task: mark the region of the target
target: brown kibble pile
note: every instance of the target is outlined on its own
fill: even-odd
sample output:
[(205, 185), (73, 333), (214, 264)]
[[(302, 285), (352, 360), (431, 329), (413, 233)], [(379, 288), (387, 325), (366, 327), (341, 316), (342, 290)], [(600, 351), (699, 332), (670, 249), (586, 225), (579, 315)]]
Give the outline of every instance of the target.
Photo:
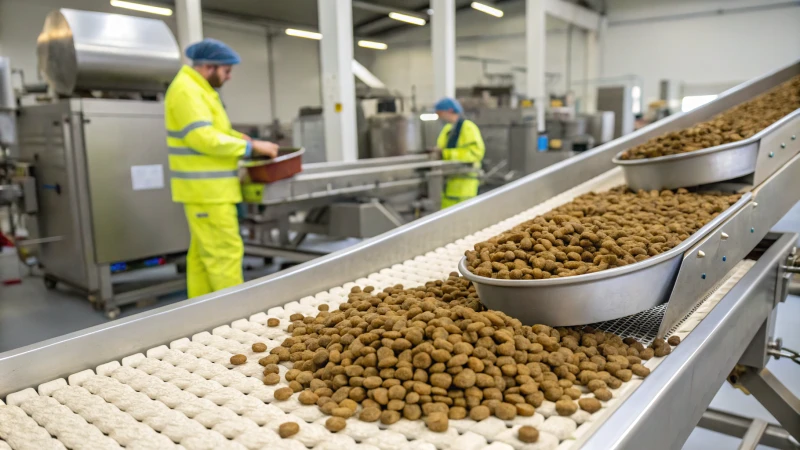
[(790, 80), (755, 98), (725, 111), (707, 121), (698, 123), (692, 127), (664, 134), (626, 151), (619, 157), (624, 160), (643, 159), (690, 152), (747, 139), (800, 107), (800, 76), (796, 76)]
[[(421, 287), (406, 289), (399, 285), (375, 292), (372, 287), (352, 289), (347, 302), (332, 311), (321, 310), (314, 316), (293, 315), (288, 330), (292, 335), (270, 351), (271, 355), (292, 363), (292, 368), (284, 376), (291, 384), (273, 393), (280, 402), (298, 391), (300, 404), (317, 404), (325, 414), (344, 420), (354, 415), (363, 421), (389, 425), (403, 418), (411, 420), (424, 419), (432, 431), (446, 431), (449, 421), (468, 417), (478, 422), (492, 415), (507, 421), (523, 416), (532, 416), (545, 399), (555, 402), (559, 415), (570, 415), (578, 411), (579, 385), (587, 386), (599, 398), (622, 385), (621, 376), (630, 380), (633, 366), (642, 363), (644, 346), (639, 342), (587, 327), (555, 328), (543, 325), (526, 326), (501, 312), (485, 310), (470, 282), (454, 273), (445, 281), (432, 281)], [(268, 364), (264, 369), (266, 376), (276, 375), (276, 368)], [(582, 402), (584, 409), (593, 407), (593, 403)], [(655, 342), (653, 352), (665, 346)]]
[(638, 262), (672, 249), (737, 201), (741, 195), (713, 193), (690, 193), (687, 189), (633, 192), (624, 187), (618, 187), (606, 192), (585, 194), (566, 204), (511, 229), (486, 241), (475, 244), (474, 249), (466, 252), (468, 270), (476, 275), (500, 279), (519, 279), (526, 280), (573, 276), (605, 270)]

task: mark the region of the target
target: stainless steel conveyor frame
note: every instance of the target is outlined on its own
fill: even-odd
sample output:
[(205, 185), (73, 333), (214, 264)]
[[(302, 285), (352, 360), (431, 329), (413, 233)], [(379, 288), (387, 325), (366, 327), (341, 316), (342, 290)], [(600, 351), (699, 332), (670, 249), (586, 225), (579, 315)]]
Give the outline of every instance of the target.
[[(746, 100), (800, 72), (799, 62), (728, 91), (716, 100), (686, 114), (677, 115), (524, 178), (472, 200), (408, 224), (357, 245), (270, 276), (229, 289), (63, 336), (0, 355), (0, 396), (64, 376), (181, 338), (345, 283), (442, 246), (529, 208), (613, 168), (612, 157), (618, 152), (668, 131), (684, 128)], [(796, 399), (775, 400), (782, 391), (765, 370), (771, 321), (777, 303), (785, 297), (785, 278), (783, 268), (797, 238), (795, 234), (769, 235), (767, 227), (754, 231), (762, 241), (758, 261), (688, 337), (583, 444), (587, 448), (650, 448), (677, 448), (701, 419), (715, 392), (737, 362), (749, 366), (741, 382), (763, 392), (759, 398), (773, 397), (767, 406), (782, 421), (788, 432), (798, 437)], [(800, 179), (755, 193), (761, 204), (774, 201), (782, 209), (800, 199), (787, 196), (800, 196)], [(796, 174), (800, 169), (800, 155), (786, 163)], [(774, 211), (775, 221), (783, 214)]]

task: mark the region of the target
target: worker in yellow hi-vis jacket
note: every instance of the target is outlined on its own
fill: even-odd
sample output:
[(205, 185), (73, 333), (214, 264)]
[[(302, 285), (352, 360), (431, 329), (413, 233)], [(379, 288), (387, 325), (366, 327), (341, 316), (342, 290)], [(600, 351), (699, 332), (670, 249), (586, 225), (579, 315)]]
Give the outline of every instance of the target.
[(446, 123), (437, 140), (437, 145), (441, 152), (444, 160), (453, 160), (473, 163), (476, 172), (448, 177), (442, 197), (442, 209), (474, 197), (478, 194), (479, 184), (478, 174), (485, 151), (484, 143), (478, 126), (473, 122), (463, 117), (463, 108), (457, 100), (450, 98), (445, 98), (436, 103), (435, 108), (438, 117)]
[(242, 201), (241, 189), (238, 173), (238, 159), (255, 155), (273, 157), (277, 156), (278, 146), (272, 142), (253, 140), (233, 129), (216, 90), (231, 78), (232, 66), (240, 62), (240, 56), (221, 41), (206, 39), (187, 47), (186, 56), (193, 61), (192, 66), (183, 66), (168, 88), (165, 99), (165, 120), (173, 201), (183, 203), (191, 235), (191, 241), (187, 257), (187, 284), (189, 298), (195, 297), (242, 283), (243, 244), (239, 231), (236, 204)]

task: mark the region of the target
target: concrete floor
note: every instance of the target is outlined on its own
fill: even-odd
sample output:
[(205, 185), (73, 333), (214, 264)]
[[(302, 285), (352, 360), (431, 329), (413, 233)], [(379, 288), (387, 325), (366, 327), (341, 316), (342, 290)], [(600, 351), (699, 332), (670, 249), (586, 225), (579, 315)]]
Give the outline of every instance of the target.
[[(0, 353), (85, 328), (107, 322), (103, 314), (92, 310), (85, 298), (64, 288), (47, 291), (40, 277), (26, 277), (22, 284), (11, 286), (0, 286)], [(772, 423), (778, 423), (754, 398), (746, 395), (724, 383), (712, 402), (710, 407), (745, 416), (761, 418)], [(776, 335), (783, 338), (785, 347), (800, 350), (800, 297), (790, 297), (787, 302), (779, 306)], [(682, 448), (691, 450), (712, 448), (722, 450), (739, 448), (739, 439), (696, 428)], [(783, 359), (778, 361), (772, 360), (768, 368), (796, 395), (800, 395), (800, 368), (790, 361)], [(185, 299), (185, 291), (162, 298), (158, 303), (142, 307), (123, 307), (121, 318)], [(800, 203), (774, 229), (780, 231), (800, 230)], [(333, 242), (319, 241), (310, 243), (315, 249), (332, 251), (351, 245), (358, 240)], [(277, 264), (256, 268), (248, 277), (262, 276), (278, 270)], [(251, 264), (258, 266), (258, 261)]]

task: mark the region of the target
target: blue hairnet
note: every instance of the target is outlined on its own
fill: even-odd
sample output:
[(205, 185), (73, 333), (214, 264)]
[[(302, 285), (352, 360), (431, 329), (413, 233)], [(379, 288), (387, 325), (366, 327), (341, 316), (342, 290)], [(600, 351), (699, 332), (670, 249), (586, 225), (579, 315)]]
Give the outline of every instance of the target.
[(451, 110), (458, 114), (463, 114), (463, 109), (461, 105), (458, 101), (454, 99), (449, 97), (445, 97), (437, 102), (435, 105), (435, 111), (446, 111)]
[(192, 60), (195, 65), (202, 64), (231, 65), (235, 65), (241, 63), (241, 58), (231, 47), (220, 41), (210, 38), (206, 38), (199, 42), (192, 44), (187, 48), (185, 53), (187, 57)]

